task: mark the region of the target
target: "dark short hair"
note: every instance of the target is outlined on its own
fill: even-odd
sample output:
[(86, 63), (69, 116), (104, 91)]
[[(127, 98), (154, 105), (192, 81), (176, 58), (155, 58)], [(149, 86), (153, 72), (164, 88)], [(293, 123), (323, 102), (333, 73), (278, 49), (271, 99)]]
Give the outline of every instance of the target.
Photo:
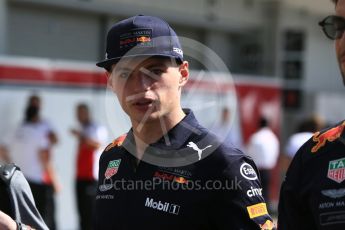
[(330, 0), (336, 5), (337, 5), (338, 1), (339, 0)]
[(85, 103), (79, 103), (77, 106), (78, 111), (79, 109), (83, 109), (87, 111), (89, 111), (89, 106)]
[(31, 122), (33, 118), (38, 116), (38, 108), (35, 106), (28, 106), (25, 111), (25, 122)]
[(259, 127), (261, 128), (269, 126), (269, 122), (268, 121), (265, 117), (261, 117), (259, 121)]
[(34, 94), (33, 94), (29, 96), (28, 100), (28, 104), (30, 107), (33, 103), (33, 101), (37, 101), (40, 102), (41, 100), (41, 99), (38, 95)]

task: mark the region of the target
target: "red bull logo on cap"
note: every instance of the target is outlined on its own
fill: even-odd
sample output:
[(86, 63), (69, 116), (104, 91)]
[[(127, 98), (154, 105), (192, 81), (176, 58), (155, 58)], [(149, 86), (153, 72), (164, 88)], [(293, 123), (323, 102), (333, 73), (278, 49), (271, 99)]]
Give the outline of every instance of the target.
[(338, 126), (328, 130), (325, 132), (321, 134), (320, 132), (315, 133), (313, 137), (313, 141), (318, 143), (312, 147), (314, 148), (311, 149), (312, 154), (318, 151), (319, 149), (325, 145), (327, 141), (330, 142), (332, 142), (338, 139), (341, 135), (344, 129), (345, 125), (345, 121), (340, 125)]
[(152, 29), (134, 29), (136, 30), (132, 30), (120, 35), (120, 48), (129, 48), (137, 46), (140, 47), (152, 47), (153, 44), (151, 39), (152, 37)]
[(149, 37), (142, 36), (137, 38), (137, 42), (150, 42), (151, 40), (151, 38)]

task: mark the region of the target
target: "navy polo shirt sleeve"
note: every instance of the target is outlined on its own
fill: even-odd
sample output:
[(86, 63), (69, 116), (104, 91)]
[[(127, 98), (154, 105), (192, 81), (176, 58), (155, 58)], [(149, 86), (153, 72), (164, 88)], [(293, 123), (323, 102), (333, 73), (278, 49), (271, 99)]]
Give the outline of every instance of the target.
[(272, 219), (269, 215), (265, 201), (262, 195), (262, 188), (259, 179), (258, 171), (253, 161), (242, 153), (237, 155), (225, 156), (228, 163), (227, 167), (223, 170), (222, 175), (224, 181), (226, 185), (226, 189), (222, 190), (221, 194), (218, 198), (219, 200), (217, 210), (218, 210), (215, 223), (216, 223), (218, 229), (229, 229), (229, 225), (233, 229), (275, 229)]

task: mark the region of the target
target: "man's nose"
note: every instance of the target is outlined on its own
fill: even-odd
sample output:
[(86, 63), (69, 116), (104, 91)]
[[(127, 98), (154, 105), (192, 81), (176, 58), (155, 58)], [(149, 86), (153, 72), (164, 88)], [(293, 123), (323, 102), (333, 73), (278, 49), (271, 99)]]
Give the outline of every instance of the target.
[(135, 76), (136, 86), (138, 90), (147, 90), (149, 89), (151, 85), (153, 80), (151, 76), (141, 69), (140, 69), (136, 71)]

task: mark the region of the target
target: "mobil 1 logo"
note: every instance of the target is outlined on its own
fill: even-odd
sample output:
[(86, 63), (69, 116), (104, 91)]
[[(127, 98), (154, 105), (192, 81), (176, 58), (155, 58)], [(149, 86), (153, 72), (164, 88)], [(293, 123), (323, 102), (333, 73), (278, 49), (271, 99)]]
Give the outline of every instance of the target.
[(179, 214), (180, 206), (175, 204), (167, 203), (169, 202), (156, 201), (151, 198), (147, 197), (145, 203), (145, 207), (151, 208), (156, 210), (172, 214), (177, 215)]

